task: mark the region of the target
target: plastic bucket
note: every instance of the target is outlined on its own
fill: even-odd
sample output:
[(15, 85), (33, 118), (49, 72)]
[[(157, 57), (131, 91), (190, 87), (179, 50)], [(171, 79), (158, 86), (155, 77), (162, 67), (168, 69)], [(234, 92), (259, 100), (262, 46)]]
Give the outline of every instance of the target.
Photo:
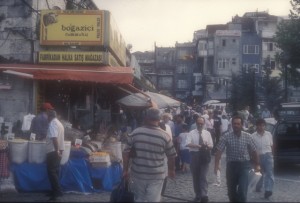
[(44, 141), (29, 141), (28, 158), (28, 162), (31, 163), (41, 163), (45, 162), (46, 158), (46, 142)]
[(28, 141), (26, 140), (19, 139), (15, 139), (13, 140), (9, 140), (10, 160), (14, 163), (20, 164), (26, 161), (27, 161), (28, 157)]
[(64, 141), (65, 148), (62, 154), (62, 158), (60, 164), (63, 165), (68, 162), (70, 154), (71, 146), (71, 141)]

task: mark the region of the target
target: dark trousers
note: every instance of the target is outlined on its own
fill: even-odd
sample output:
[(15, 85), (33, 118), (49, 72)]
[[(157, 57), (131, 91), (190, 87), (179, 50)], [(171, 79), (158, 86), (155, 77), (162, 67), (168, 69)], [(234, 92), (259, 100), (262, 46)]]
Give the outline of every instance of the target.
[(47, 165), (47, 169), (48, 177), (51, 185), (53, 196), (57, 195), (61, 193), (61, 189), (59, 179), (59, 173), (61, 157), (59, 156), (57, 152), (49, 152), (51, 153), (47, 153), (46, 160)]
[(209, 165), (209, 163), (205, 163), (201, 162), (200, 155), (199, 157), (200, 152), (190, 152), (191, 154), (191, 161), (190, 166), (192, 174), (194, 191), (197, 198), (200, 198), (207, 197), (208, 184), (207, 180), (207, 176)]
[(177, 155), (175, 158), (175, 166), (176, 170), (180, 170), (181, 168), (181, 164), (180, 151), (180, 147), (178, 141), (178, 137), (179, 136), (173, 138), (173, 144), (175, 148)]
[(248, 180), (249, 170), (250, 172), (251, 166), (250, 161), (233, 161), (231, 162), (227, 162), (226, 173), (227, 185), (229, 201), (232, 202), (246, 202), (247, 200)]

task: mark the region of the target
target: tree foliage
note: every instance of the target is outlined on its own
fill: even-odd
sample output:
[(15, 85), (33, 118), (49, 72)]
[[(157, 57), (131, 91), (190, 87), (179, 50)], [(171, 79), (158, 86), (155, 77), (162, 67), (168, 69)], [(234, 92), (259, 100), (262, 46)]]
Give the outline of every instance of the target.
[(255, 81), (254, 74), (252, 73), (244, 73), (240, 75), (233, 75), (232, 78), (231, 94), (230, 103), (233, 112), (241, 110), (245, 108), (245, 106), (250, 106), (251, 110), (255, 111), (256, 107), (256, 106)]
[(291, 11), (290, 9), (289, 19), (281, 21), (278, 26), (275, 38), (277, 45), (283, 52), (280, 56), (280, 60), (285, 67), (288, 63), (292, 67), (288, 69), (288, 72), (291, 77), (291, 83), (296, 85), (297, 81), (300, 77), (300, 72), (299, 74), (300, 66), (300, 0), (291, 0), (290, 2), (292, 7)]
[(265, 103), (266, 107), (270, 110), (274, 110), (274, 108), (284, 101), (284, 96), (283, 98), (284, 92), (284, 90), (281, 83), (282, 83), (282, 80), (280, 78), (276, 77), (271, 77), (271, 71), (272, 70), (268, 69), (262, 83), (263, 91), (263, 93), (265, 97)]
[(254, 116), (257, 111), (257, 105), (264, 100), (264, 104), (268, 109), (272, 110), (280, 103), (284, 101), (284, 90), (282, 86), (282, 80), (277, 77), (271, 77), (271, 69), (267, 69), (266, 75), (263, 78), (255, 76), (255, 72), (244, 73), (237, 75), (233, 75), (232, 78), (231, 94), (230, 103), (233, 112), (241, 110), (245, 108), (245, 106), (249, 106), (251, 111)]

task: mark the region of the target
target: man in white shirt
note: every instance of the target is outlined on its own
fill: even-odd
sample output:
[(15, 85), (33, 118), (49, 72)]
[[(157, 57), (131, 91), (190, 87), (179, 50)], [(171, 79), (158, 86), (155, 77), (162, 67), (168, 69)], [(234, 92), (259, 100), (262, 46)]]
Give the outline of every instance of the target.
[(272, 194), (272, 192), (274, 184), (274, 175), (273, 168), (274, 164), (273, 155), (273, 138), (271, 133), (267, 131), (265, 131), (266, 122), (263, 118), (259, 118), (256, 122), (256, 127), (257, 131), (254, 133), (252, 135), (258, 150), (259, 156), (260, 165), (262, 170), (262, 176), (256, 186), (256, 192), (260, 192), (261, 189), (264, 182), (264, 186), (265, 192), (264, 196), (267, 200)]
[(229, 126), (229, 122), (226, 116), (224, 115), (222, 115), (221, 120), (222, 125), (221, 126), (221, 135), (222, 135), (227, 131), (228, 131)]
[(52, 190), (50, 194), (50, 201), (54, 201), (60, 196), (62, 196), (62, 193), (59, 181), (59, 175), (60, 163), (64, 149), (64, 128), (62, 124), (56, 117), (56, 113), (54, 110), (50, 110), (46, 113), (48, 114), (49, 123), (49, 127), (47, 132), (46, 143), (46, 154), (47, 152), (46, 158), (47, 168), (49, 180), (51, 184), (51, 188)]
[(191, 162), (190, 166), (192, 174), (193, 180), (194, 191), (196, 195), (194, 201), (208, 202), (207, 189), (208, 189), (207, 174), (209, 166), (209, 161), (203, 159), (203, 149), (209, 150), (209, 153), (213, 146), (213, 143), (211, 135), (208, 131), (204, 129), (205, 122), (205, 118), (201, 117), (196, 119), (197, 129), (190, 131), (190, 135), (187, 136), (186, 145), (190, 149), (191, 157)]
[(271, 116), (271, 114), (269, 110), (265, 107), (261, 114), (261, 118), (270, 118)]
[(171, 140), (173, 136), (174, 136), (170, 125), (172, 125), (173, 123), (173, 127), (174, 129), (174, 123), (169, 119), (171, 118), (170, 114), (166, 113), (162, 114), (162, 123), (164, 123), (166, 130), (166, 131), (170, 136)]

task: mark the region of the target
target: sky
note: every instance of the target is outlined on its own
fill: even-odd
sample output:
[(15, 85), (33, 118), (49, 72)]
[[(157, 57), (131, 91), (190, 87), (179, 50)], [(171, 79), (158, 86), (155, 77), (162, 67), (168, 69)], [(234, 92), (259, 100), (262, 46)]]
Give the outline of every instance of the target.
[(100, 10), (109, 10), (115, 20), (120, 32), (124, 39), (126, 44), (132, 44), (131, 52), (142, 51), (154, 51), (154, 44), (158, 47), (174, 47), (176, 42), (181, 43), (192, 41), (194, 31), (205, 29), (206, 25), (217, 24), (225, 24), (231, 21), (232, 17), (236, 15), (242, 16), (245, 12), (268, 11), (269, 14), (279, 16), (288, 16), (291, 6), (288, 0), (93, 0)]

